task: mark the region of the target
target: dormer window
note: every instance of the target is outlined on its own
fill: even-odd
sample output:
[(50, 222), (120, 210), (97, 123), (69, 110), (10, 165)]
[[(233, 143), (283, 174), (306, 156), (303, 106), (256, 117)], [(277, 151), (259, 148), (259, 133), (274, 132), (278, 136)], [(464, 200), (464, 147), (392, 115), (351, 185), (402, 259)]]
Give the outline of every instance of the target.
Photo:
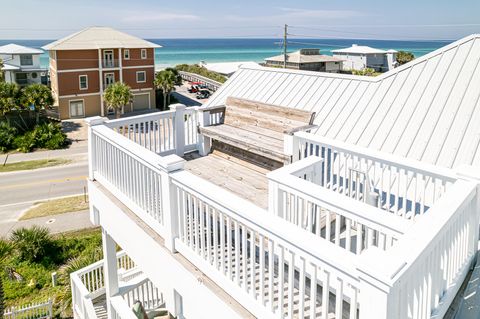
[(147, 59), (147, 50), (145, 49), (141, 49), (141, 59)]
[(33, 56), (31, 55), (20, 55), (20, 65), (25, 66), (29, 66), (33, 65)]

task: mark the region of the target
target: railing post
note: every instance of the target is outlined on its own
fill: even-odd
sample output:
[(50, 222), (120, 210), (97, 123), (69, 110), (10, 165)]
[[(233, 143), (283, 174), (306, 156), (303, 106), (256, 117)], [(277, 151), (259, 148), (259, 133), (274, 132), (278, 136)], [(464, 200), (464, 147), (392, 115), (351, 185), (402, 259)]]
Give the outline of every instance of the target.
[(360, 305), (360, 318), (399, 319), (399, 297), (398, 290), (392, 279), (405, 265), (401, 265), (391, 276), (387, 273), (392, 269), (388, 263), (385, 252), (376, 247), (372, 246), (359, 255), (357, 267), (359, 282), (359, 292), (358, 301)]
[(269, 213), (273, 214), (279, 217), (283, 218), (282, 193), (277, 182), (272, 180), (269, 180), (268, 185), (268, 200), (269, 198), (268, 209)]
[(175, 245), (175, 240), (178, 236), (178, 214), (177, 199), (174, 185), (172, 183), (170, 173), (175, 171), (182, 170), (185, 160), (174, 155), (164, 157), (169, 160), (165, 167), (161, 167), (163, 171), (161, 175), (162, 207), (163, 216), (164, 220), (165, 232), (164, 244), (172, 253), (176, 252)]
[(102, 240), (104, 260), (104, 276), (106, 293), (107, 307), (107, 311), (108, 319), (115, 319), (112, 315), (111, 298), (112, 297), (119, 293), (118, 274), (117, 263), (116, 248), (116, 244), (112, 237), (102, 228)]
[(299, 160), (299, 142), (298, 137), (295, 136), (295, 134), (284, 134), (284, 154), (290, 156), (291, 158), (291, 163), (295, 162)]
[(88, 126), (88, 152), (89, 174), (89, 179), (93, 181), (94, 179), (94, 172), (96, 168), (96, 165), (94, 156), (95, 142), (93, 136), (93, 132), (92, 128), (93, 126), (102, 124), (108, 119), (103, 117), (97, 116), (93, 116), (95, 117), (91, 117), (84, 119), (85, 122)]
[[(210, 152), (211, 146), (211, 138), (206, 137), (202, 134), (198, 133), (198, 144), (197, 148), (201, 156), (206, 156)], [(198, 116), (199, 127), (205, 127), (210, 125), (210, 115), (209, 111), (205, 111), (201, 108), (197, 108)]]
[(175, 112), (174, 126), (175, 142), (175, 154), (181, 157), (185, 156), (184, 155), (185, 147), (185, 110), (186, 106), (182, 104), (176, 103), (178, 104), (173, 104), (168, 107)]

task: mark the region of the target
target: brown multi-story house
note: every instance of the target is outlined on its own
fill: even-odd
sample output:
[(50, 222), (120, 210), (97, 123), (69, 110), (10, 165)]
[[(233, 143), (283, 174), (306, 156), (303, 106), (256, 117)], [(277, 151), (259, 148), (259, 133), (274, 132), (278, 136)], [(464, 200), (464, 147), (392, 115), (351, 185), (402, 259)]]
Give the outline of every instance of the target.
[(113, 112), (103, 101), (103, 93), (108, 86), (115, 82), (123, 82), (131, 87), (134, 98), (132, 103), (124, 107), (123, 113), (155, 108), (155, 90), (153, 85), (155, 70), (155, 49), (161, 46), (107, 27), (90, 27), (42, 47), (49, 52), (50, 62), (49, 68), (51, 85), (61, 119), (85, 117), (97, 115), (103, 116)]

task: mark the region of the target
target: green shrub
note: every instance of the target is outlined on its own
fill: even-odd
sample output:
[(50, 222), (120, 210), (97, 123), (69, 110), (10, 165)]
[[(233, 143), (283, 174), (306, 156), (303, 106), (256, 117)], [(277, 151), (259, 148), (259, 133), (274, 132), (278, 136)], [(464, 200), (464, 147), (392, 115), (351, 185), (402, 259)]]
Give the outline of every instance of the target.
[(19, 255), (20, 259), (26, 261), (35, 262), (42, 261), (49, 251), (52, 246), (53, 242), (48, 229), (44, 227), (33, 226), (30, 228), (20, 228), (12, 232), (10, 239), (13, 243)]
[(196, 64), (192, 65), (184, 64), (180, 64), (175, 67), (175, 69), (179, 71), (183, 71), (197, 74), (208, 78), (218, 82), (223, 83), (226, 81), (226, 77), (218, 73), (211, 71), (207, 70), (207, 69)]
[(17, 130), (8, 123), (6, 122), (0, 122), (0, 152), (5, 152), (13, 148), (13, 145), (15, 137), (17, 133)]
[(35, 135), (33, 131), (29, 131), (31, 132), (27, 132), (23, 135), (15, 137), (14, 142), (14, 146), (17, 150), (21, 152), (26, 153), (30, 152), (35, 146)]
[(15, 137), (13, 144), (14, 148), (19, 151), (25, 153), (31, 152), (35, 146), (35, 137), (34, 132), (27, 132), (23, 135), (20, 135)]
[(66, 135), (62, 131), (60, 125), (53, 123), (47, 123), (36, 126), (34, 131), (35, 137), (35, 146), (40, 148), (55, 149), (63, 148), (67, 144), (67, 139)]

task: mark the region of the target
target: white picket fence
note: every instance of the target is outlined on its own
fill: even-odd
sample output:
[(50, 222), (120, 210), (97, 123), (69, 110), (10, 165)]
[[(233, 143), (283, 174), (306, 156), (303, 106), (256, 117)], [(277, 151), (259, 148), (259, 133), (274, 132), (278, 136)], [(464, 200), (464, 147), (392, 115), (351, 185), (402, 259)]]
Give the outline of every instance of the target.
[(19, 306), (21, 307), (12, 307), (7, 309), (4, 313), (4, 319), (37, 319), (52, 318), (53, 314), (52, 307), (52, 300), (49, 299), (48, 301), (40, 303), (35, 303)]

